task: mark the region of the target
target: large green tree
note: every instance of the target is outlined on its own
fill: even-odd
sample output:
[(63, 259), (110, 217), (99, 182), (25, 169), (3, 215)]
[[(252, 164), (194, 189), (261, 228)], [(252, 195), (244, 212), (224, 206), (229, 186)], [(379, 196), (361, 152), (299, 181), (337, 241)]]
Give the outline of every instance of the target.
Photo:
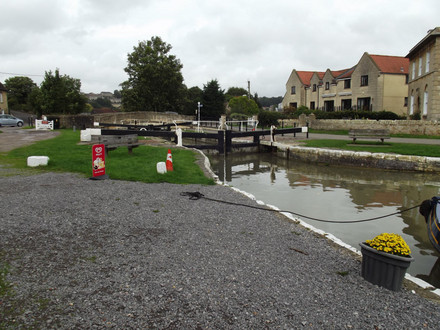
[(195, 115), (198, 106), (198, 102), (201, 102), (203, 92), (197, 85), (186, 90), (185, 95), (184, 105), (183, 109), (182, 114), (187, 115)]
[(11, 109), (20, 110), (30, 110), (29, 97), (33, 89), (37, 87), (36, 83), (34, 83), (32, 79), (28, 77), (20, 76), (15, 76), (5, 80), (5, 86), (8, 90), (8, 104)]
[(225, 99), (224, 90), (221, 89), (219, 84), (217, 80), (212, 80), (206, 84), (204, 87), (202, 95), (202, 103), (203, 107), (201, 111), (201, 118), (212, 119), (217, 119), (225, 113)]
[(163, 42), (161, 38), (156, 36), (147, 41), (140, 42), (128, 56), (128, 63), (125, 71), (128, 75), (128, 79), (121, 84), (122, 104), (125, 111), (159, 111), (157, 112), (171, 111), (182, 112), (184, 88), (183, 79), (181, 72), (183, 66), (177, 58), (169, 53), (172, 47), (168, 44)]
[(239, 87), (229, 87), (225, 95), (227, 101), (229, 102), (230, 99), (234, 97), (242, 96), (246, 96), (248, 95), (248, 91), (246, 89)]
[(258, 106), (254, 100), (250, 99), (246, 96), (236, 96), (238, 97), (233, 97), (229, 102), (229, 107), (232, 115), (233, 114), (242, 114), (249, 117), (253, 115), (257, 115), (259, 113), (259, 109)]
[(81, 84), (80, 80), (72, 78), (67, 75), (60, 75), (59, 71), (57, 68), (53, 74), (51, 71), (45, 73), (45, 77), (40, 86), (40, 91), (34, 93), (32, 97), (35, 103), (34, 104), (38, 112), (42, 112), (42, 114), (77, 114), (86, 111), (86, 98), (80, 93)]

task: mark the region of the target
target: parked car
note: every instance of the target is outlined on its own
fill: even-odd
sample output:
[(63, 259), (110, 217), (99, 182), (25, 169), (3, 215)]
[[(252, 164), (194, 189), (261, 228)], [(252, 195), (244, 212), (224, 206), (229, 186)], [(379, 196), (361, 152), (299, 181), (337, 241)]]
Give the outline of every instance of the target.
[(0, 126), (15, 126), (22, 127), (23, 125), (23, 120), (8, 114), (0, 114)]

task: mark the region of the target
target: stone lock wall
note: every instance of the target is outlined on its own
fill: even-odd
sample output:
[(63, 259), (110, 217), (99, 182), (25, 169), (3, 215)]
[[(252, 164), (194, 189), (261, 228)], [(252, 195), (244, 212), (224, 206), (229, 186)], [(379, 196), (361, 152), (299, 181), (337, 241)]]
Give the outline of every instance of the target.
[(180, 121), (193, 121), (195, 116), (188, 116), (169, 113), (153, 112), (141, 111), (139, 112), (127, 112), (113, 113), (94, 115), (95, 122), (107, 123), (114, 124), (134, 124), (143, 125), (147, 125), (153, 123), (171, 123), (175, 120)]
[(301, 115), (299, 119), (285, 120), (280, 121), (280, 125), (287, 126), (292, 126), (296, 123), (296, 126), (305, 126), (307, 123), (311, 129), (326, 130), (338, 130), (361, 129), (388, 129), (391, 134), (403, 134), (426, 135), (440, 135), (440, 124), (436, 121), (412, 120), (370, 120), (366, 119), (344, 120), (320, 119), (314, 119), (314, 115), (306, 116)]

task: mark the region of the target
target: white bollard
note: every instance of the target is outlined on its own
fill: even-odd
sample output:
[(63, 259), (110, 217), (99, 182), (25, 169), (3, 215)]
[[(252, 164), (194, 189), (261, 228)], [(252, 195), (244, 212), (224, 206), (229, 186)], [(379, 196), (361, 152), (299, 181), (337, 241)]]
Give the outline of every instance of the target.
[(157, 168), (157, 172), (160, 174), (165, 174), (167, 171), (166, 167), (166, 163), (164, 162), (158, 162), (156, 168)]
[(176, 130), (177, 140), (177, 145), (178, 147), (182, 147), (183, 146), (182, 137), (182, 130), (181, 128), (177, 128)]

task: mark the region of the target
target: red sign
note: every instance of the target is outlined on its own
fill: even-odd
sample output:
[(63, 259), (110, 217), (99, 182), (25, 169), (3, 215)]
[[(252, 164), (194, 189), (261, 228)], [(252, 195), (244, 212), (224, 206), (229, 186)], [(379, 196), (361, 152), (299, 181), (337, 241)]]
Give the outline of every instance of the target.
[(92, 158), (93, 164), (92, 162), (93, 172), (93, 177), (102, 176), (100, 175), (105, 175), (105, 145), (103, 144), (92, 145)]

